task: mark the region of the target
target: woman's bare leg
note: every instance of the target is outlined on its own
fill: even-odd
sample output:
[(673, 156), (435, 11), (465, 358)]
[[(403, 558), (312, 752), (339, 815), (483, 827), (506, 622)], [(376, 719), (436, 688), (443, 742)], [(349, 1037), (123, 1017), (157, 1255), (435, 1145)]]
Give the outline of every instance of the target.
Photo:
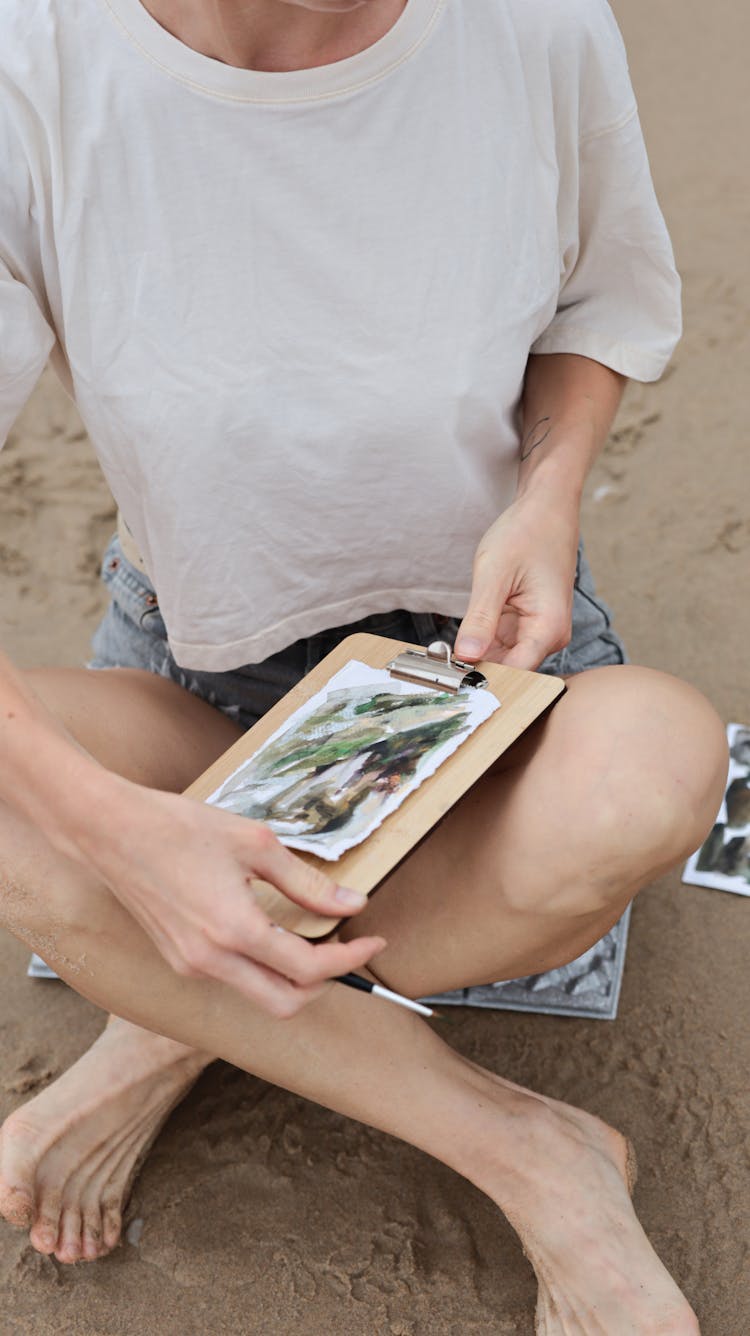
[(390, 946), (372, 965), (378, 975), (415, 995), (540, 972), (576, 958), (615, 923), (638, 890), (696, 848), (718, 812), (726, 777), (727, 751), (723, 727), (711, 707), (691, 686), (663, 673), (635, 666), (590, 670), (568, 680), (568, 690), (547, 715), (520, 740), (380, 888), (363, 912), (342, 929), (342, 938), (363, 932), (383, 933)]
[[(0, 1182), (12, 1182), (18, 1189), (6, 1204), (18, 1222), (28, 1225), (33, 1246), (64, 1261), (92, 1260), (107, 1253), (119, 1241), (124, 1206), (137, 1171), (167, 1117), (209, 1062), (211, 1056), (112, 1016), (95, 1043), (66, 1073), (8, 1117), (0, 1133)], [(220, 713), (170, 683), (142, 673), (39, 670), (28, 673), (30, 684), (79, 741), (108, 768), (145, 785), (179, 793), (237, 738), (240, 730)], [(59, 1225), (64, 1196), (69, 1219), (78, 1203), (83, 1228), (62, 1238)]]
[[(619, 1135), (586, 1115), (523, 1091), (461, 1059), (411, 1016), (333, 986), (293, 1021), (273, 1022), (237, 995), (210, 981), (177, 978), (106, 890), (50, 850), (20, 820), (7, 817), (1, 837), (10, 873), (6, 902), (8, 926), (31, 945), (37, 945), (79, 991), (130, 1019), (397, 1135), (437, 1156), (483, 1188), (512, 1219), (547, 1289), (542, 1311), (548, 1331), (693, 1332), (695, 1323), (637, 1225), (625, 1190), (625, 1151)], [(691, 690), (655, 673), (605, 669), (579, 679), (507, 771), (486, 777), (375, 897), (365, 914), (393, 944), (378, 960), (378, 972), (396, 987), (417, 992), (548, 967), (577, 953), (602, 934), (647, 875), (674, 862), (699, 841), (715, 815), (725, 771), (722, 729), (709, 707)], [(68, 1211), (63, 1201), (62, 1234), (71, 1239), (81, 1229), (80, 1208)]]

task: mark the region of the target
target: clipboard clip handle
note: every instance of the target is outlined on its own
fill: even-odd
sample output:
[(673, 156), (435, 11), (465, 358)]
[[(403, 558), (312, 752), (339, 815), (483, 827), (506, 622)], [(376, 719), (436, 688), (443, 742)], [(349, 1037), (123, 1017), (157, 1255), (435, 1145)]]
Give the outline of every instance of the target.
[(437, 686), (443, 690), (455, 693), (464, 687), (482, 688), (488, 685), (486, 677), (473, 665), (454, 658), (449, 643), (440, 640), (432, 643), (425, 649), (411, 648), (402, 652), (386, 665), (393, 677), (422, 685)]

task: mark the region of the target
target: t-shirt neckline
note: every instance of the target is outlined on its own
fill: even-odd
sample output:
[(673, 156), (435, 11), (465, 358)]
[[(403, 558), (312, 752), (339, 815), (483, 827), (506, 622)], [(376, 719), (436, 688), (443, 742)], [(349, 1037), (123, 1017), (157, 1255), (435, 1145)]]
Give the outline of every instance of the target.
[(225, 64), (190, 48), (161, 26), (139, 0), (102, 0), (120, 27), (144, 56), (167, 73), (194, 88), (226, 99), (249, 102), (280, 103), (320, 100), (351, 91), (381, 78), (412, 55), (428, 36), (447, 0), (408, 0), (400, 16), (383, 37), (360, 52), (334, 63), (308, 69), (279, 72), (250, 70)]

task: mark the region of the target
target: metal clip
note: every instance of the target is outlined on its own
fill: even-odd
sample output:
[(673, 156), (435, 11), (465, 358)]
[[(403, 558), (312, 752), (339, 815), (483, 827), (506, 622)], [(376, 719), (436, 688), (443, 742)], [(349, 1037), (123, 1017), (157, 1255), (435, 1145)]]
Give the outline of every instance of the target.
[(403, 652), (386, 665), (393, 677), (423, 685), (433, 685), (456, 694), (463, 687), (481, 688), (487, 686), (487, 678), (474, 666), (452, 657), (451, 646), (444, 641), (435, 641), (424, 650), (412, 649)]

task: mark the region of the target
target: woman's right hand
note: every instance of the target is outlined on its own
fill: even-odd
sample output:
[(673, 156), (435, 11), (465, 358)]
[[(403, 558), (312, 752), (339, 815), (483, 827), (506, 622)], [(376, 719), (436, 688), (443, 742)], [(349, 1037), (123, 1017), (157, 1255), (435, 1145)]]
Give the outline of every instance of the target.
[(216, 979), (238, 990), (276, 1018), (290, 1017), (320, 993), (324, 980), (360, 968), (386, 945), (383, 938), (370, 936), (351, 941), (316, 944), (274, 926), (255, 900), (250, 883), (257, 878), (272, 884), (298, 905), (327, 917), (348, 917), (363, 907), (367, 898), (340, 886), (285, 848), (267, 826), (183, 796), (147, 789), (107, 773), (97, 808), (75, 840), (77, 858), (97, 873), (145, 930), (177, 974)]

